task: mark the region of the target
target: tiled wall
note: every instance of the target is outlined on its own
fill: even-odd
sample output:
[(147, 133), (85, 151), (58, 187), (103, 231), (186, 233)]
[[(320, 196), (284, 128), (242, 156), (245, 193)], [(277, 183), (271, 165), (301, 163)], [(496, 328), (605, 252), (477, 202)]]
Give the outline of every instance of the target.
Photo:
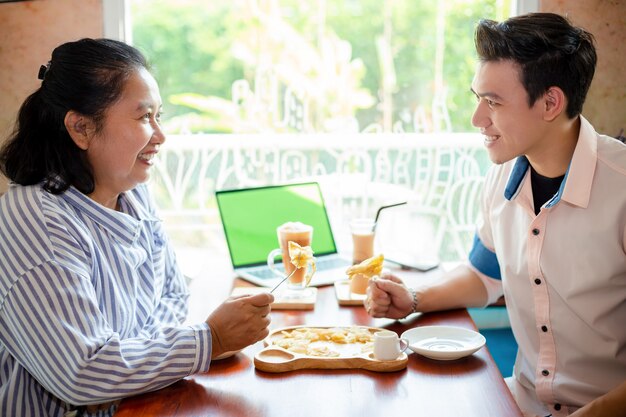
[[(44, 0), (0, 3), (0, 143), (2, 143), (11, 131), (19, 108), (24, 99), (38, 87), (40, 82), (37, 78), (39, 67), (50, 59), (51, 51), (58, 45), (64, 42), (85, 37), (102, 37), (103, 27), (102, 0)], [(7, 181), (0, 175), (0, 193), (6, 190)]]

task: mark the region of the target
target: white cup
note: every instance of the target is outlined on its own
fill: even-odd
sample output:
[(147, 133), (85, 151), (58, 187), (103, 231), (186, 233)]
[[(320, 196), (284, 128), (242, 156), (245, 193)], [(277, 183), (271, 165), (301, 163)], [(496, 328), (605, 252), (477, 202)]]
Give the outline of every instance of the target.
[(401, 338), (393, 331), (384, 330), (374, 333), (374, 355), (375, 359), (383, 361), (396, 360), (404, 350), (406, 350), (409, 344), (407, 339)]

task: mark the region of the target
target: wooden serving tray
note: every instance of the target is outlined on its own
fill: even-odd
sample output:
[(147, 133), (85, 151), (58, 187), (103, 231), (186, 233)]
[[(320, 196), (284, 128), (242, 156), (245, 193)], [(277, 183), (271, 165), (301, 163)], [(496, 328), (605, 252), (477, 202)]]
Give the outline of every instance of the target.
[(320, 356), (303, 353), (294, 352), (278, 345), (285, 339), (294, 340), (285, 337), (283, 332), (289, 333), (314, 329), (334, 329), (338, 331), (349, 329), (356, 329), (368, 332), (373, 336), (374, 333), (385, 329), (372, 327), (358, 326), (294, 326), (274, 330), (264, 341), (266, 347), (255, 355), (254, 360), (255, 367), (261, 371), (277, 373), (303, 369), (363, 369), (378, 372), (394, 372), (406, 368), (408, 360), (407, 354), (402, 352), (396, 360), (384, 361), (375, 359), (373, 355), (373, 349), (368, 349), (368, 345), (360, 342), (346, 343), (338, 343), (328, 340), (320, 340), (308, 343), (311, 347), (331, 350), (340, 354), (334, 357)]

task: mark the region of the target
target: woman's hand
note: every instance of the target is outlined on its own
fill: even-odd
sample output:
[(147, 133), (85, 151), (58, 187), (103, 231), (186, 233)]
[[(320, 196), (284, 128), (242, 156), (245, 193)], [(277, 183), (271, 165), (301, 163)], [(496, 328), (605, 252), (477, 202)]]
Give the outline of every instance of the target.
[(388, 274), (380, 277), (370, 279), (366, 293), (367, 295), (364, 301), (364, 305), (368, 313), (373, 317), (381, 318), (382, 317), (397, 319), (403, 318), (412, 312), (413, 302), (413, 296), (411, 292), (399, 278), (393, 275)]
[(231, 297), (226, 300), (214, 311), (210, 315), (206, 321), (212, 332), (212, 358), (216, 357), (225, 352), (239, 350), (267, 337), (269, 333), (268, 327), (270, 323), (270, 305), (274, 300), (274, 296), (268, 292), (249, 296)]

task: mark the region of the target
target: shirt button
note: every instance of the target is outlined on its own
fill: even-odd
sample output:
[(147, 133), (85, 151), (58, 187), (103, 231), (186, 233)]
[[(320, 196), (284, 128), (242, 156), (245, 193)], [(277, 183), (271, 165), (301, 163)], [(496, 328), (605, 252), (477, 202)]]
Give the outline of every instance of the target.
[(539, 278), (535, 278), (534, 282), (536, 285), (540, 285), (541, 283), (541, 279)]
[(543, 371), (541, 372), (543, 376), (547, 376), (549, 375), (549, 371), (544, 369), (545, 370), (541, 370)]
[(536, 228), (535, 227), (532, 231), (532, 234), (536, 236), (540, 234), (540, 230)]
[(543, 332), (547, 332), (548, 330), (547, 326), (543, 325), (542, 327), (541, 325), (541, 329)]
[(554, 409), (557, 411), (559, 411), (561, 409), (561, 405), (557, 403), (557, 404), (554, 405)]

